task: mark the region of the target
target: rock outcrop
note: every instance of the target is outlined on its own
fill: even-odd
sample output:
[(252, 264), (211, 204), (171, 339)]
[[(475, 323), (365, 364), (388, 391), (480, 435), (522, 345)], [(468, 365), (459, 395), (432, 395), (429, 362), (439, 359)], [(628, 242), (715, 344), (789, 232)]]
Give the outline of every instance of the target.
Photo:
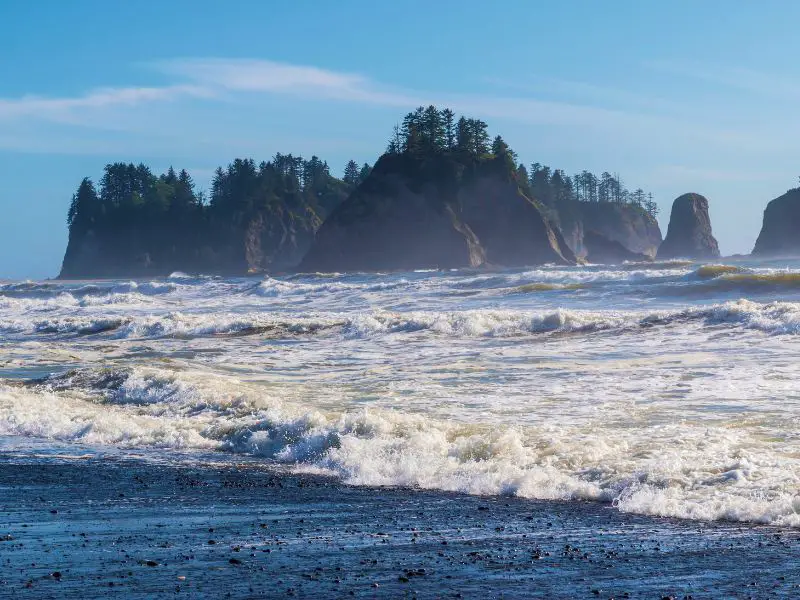
[(590, 253), (585, 240), (586, 233), (591, 231), (613, 242), (618, 242), (625, 250), (637, 255), (645, 255), (653, 259), (662, 241), (662, 234), (656, 219), (640, 206), (632, 204), (622, 204), (606, 202), (573, 202), (558, 211), (558, 220), (564, 236), (570, 247), (577, 256), (585, 258)]
[(495, 266), (517, 266), (550, 263), (573, 264), (576, 260), (557, 228), (553, 227), (536, 201), (527, 198), (520, 190), (515, 177), (515, 169), (508, 157), (478, 158), (447, 153), (420, 158), (408, 153), (381, 156), (368, 178), (338, 207), (318, 230), (314, 244), (300, 265), (301, 271), (368, 271)]
[(756, 255), (791, 256), (800, 255), (800, 188), (796, 188), (769, 202), (764, 212), (763, 222), (761, 230), (752, 253)]
[[(297, 266), (313, 242), (315, 233), (323, 221), (325, 210), (319, 203), (311, 204), (294, 194), (239, 211), (226, 213), (212, 208), (194, 211), (165, 225), (155, 220), (134, 219), (104, 224), (80, 223), (70, 228), (70, 235), (59, 278), (66, 279), (164, 276), (177, 271), (231, 275), (242, 275), (247, 273), (288, 271)], [(350, 187), (339, 186), (328, 194), (328, 202), (335, 202), (335, 194), (345, 199)]]
[(711, 259), (720, 257), (720, 253), (717, 241), (713, 236), (708, 209), (708, 200), (699, 194), (689, 193), (677, 198), (673, 204), (666, 238), (658, 250), (657, 255), (658, 259), (686, 258), (699, 259)]
[(165, 233), (142, 226), (115, 232), (89, 230), (84, 232), (71, 234), (59, 277), (64, 279), (162, 276), (177, 271), (205, 273), (238, 274), (267, 271), (286, 271), (297, 265), (313, 241), (315, 232), (322, 220), (311, 208), (303, 207), (294, 212), (282, 204), (245, 214), (239, 223), (198, 222), (193, 232), (170, 231)]
[(583, 240), (583, 245), (586, 251), (585, 260), (590, 263), (601, 264), (619, 264), (625, 262), (640, 262), (653, 261), (652, 256), (641, 253), (632, 252), (625, 247), (622, 243), (611, 239), (593, 230), (590, 230), (584, 233)]

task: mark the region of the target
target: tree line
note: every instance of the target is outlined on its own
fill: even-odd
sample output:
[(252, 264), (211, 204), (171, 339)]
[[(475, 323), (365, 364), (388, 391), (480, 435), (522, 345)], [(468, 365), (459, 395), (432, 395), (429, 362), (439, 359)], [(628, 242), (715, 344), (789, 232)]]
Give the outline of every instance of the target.
[(256, 164), (253, 159), (236, 159), (225, 167), (218, 167), (215, 171), (209, 194), (197, 190), (194, 181), (186, 169), (176, 171), (173, 167), (156, 176), (147, 165), (119, 162), (106, 165), (98, 186), (89, 178), (84, 178), (72, 198), (67, 217), (70, 230), (111, 229), (139, 224), (166, 225), (216, 219), (224, 219), (281, 204), (291, 210), (303, 211), (310, 207), (325, 216), (355, 187), (369, 175), (369, 165), (359, 168), (354, 161), (349, 161), (342, 180), (332, 176), (328, 163), (314, 156), (307, 160), (300, 156), (277, 153), (271, 160)]
[(532, 163), (529, 168), (517, 160), (517, 155), (499, 135), (492, 138), (488, 132), (488, 126), (483, 120), (461, 116), (457, 120), (454, 111), (448, 108), (440, 109), (432, 105), (427, 107), (420, 107), (406, 114), (401, 123), (394, 126), (386, 151), (391, 154), (406, 153), (421, 155), (450, 152), (480, 157), (491, 155), (504, 155), (516, 164), (517, 179), (522, 191), (552, 209), (557, 210), (567, 202), (590, 202), (632, 204), (643, 208), (653, 217), (657, 216), (659, 209), (651, 194), (639, 188), (632, 191), (626, 188), (619, 175), (605, 172), (599, 177), (585, 170), (570, 176), (560, 169), (553, 169), (539, 163)]

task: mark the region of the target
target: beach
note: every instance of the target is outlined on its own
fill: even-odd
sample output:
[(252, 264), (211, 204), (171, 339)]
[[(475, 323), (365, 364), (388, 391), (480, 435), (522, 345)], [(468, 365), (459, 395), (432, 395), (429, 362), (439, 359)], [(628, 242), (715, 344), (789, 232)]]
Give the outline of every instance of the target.
[(800, 576), (796, 564), (800, 533), (794, 529), (720, 522), (706, 523), (623, 514), (601, 503), (543, 501), (392, 488), (346, 487), (330, 477), (291, 475), (248, 462), (237, 465), (167, 464), (151, 459), (126, 459), (94, 453), (43, 457), (36, 448), (4, 455), (0, 461), (0, 528), (0, 583), (4, 598), (340, 598), (481, 598), (785, 598), (800, 594)]

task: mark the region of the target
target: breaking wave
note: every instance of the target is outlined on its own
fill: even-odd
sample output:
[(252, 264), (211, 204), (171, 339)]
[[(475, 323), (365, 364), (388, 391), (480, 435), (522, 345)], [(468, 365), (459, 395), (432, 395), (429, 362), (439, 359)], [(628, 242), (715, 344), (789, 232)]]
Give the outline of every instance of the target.
[(791, 474), (800, 472), (800, 460), (784, 443), (762, 438), (746, 430), (683, 422), (618, 429), (613, 436), (604, 435), (590, 424), (572, 423), (517, 427), (475, 422), (443, 421), (397, 410), (363, 409), (330, 412), (309, 409), (227, 377), (153, 369), (132, 368), (115, 370), (79, 370), (14, 387), (0, 385), (0, 435), (35, 436), (86, 444), (174, 450), (209, 450), (254, 456), (301, 471), (329, 473), (352, 485), (399, 486), (543, 499), (604, 501), (625, 512), (697, 519), (723, 519), (800, 526), (800, 503)]
[(474, 270), (372, 274), (308, 274), (277, 278), (247, 277), (226, 279), (179, 273), (154, 281), (0, 282), (0, 435), (31, 436), (74, 443), (145, 449), (166, 461), (185, 451), (249, 457), (301, 471), (323, 472), (355, 485), (395, 485), (534, 498), (597, 500), (629, 512), (701, 519), (724, 519), (800, 526), (796, 348), (800, 331), (800, 263), (738, 261), (729, 265), (670, 262), (580, 267), (555, 266), (492, 272)]
[(348, 338), (368, 337), (377, 335), (425, 332), (452, 337), (508, 337), (534, 334), (592, 332), (620, 329), (640, 329), (684, 323), (694, 323), (707, 326), (726, 325), (761, 331), (772, 334), (800, 334), (800, 303), (782, 302), (763, 303), (741, 300), (709, 306), (645, 312), (625, 311), (588, 311), (559, 309), (539, 312), (510, 310), (416, 311), (406, 312), (372, 311), (348, 315), (339, 313), (299, 316), (269, 312), (257, 313), (190, 313), (172, 312), (161, 315), (129, 316), (79, 316), (0, 320), (0, 331), (11, 334), (70, 334), (89, 335), (113, 332), (114, 338), (155, 338), (172, 337), (185, 338), (225, 335), (308, 335), (328, 331), (336, 331)]

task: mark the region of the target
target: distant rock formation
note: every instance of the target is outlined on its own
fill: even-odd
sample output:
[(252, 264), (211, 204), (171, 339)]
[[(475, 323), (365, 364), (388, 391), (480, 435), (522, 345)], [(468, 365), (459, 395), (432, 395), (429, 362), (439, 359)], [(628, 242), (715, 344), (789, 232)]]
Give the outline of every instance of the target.
[(796, 188), (769, 202), (764, 212), (763, 222), (761, 230), (752, 253), (756, 255), (800, 255), (800, 188)]
[(610, 241), (617, 242), (627, 251), (639, 255), (645, 255), (650, 258), (654, 258), (658, 248), (662, 242), (662, 234), (657, 220), (641, 207), (633, 204), (623, 204), (607, 202), (574, 202), (561, 208), (558, 215), (560, 227), (567, 242), (575, 254), (580, 257), (586, 257), (590, 252), (585, 240), (586, 232), (594, 232)]
[(658, 259), (686, 258), (703, 259), (711, 259), (720, 257), (720, 253), (717, 241), (713, 236), (708, 209), (708, 200), (699, 194), (689, 193), (677, 198), (673, 204), (666, 238), (658, 250), (657, 255)]
[[(309, 161), (287, 155), (276, 155), (274, 162), (255, 165), (254, 161), (237, 159), (226, 169), (219, 169), (215, 174), (210, 203), (194, 191), (191, 179), (184, 170), (179, 176), (172, 170), (157, 178), (145, 165), (108, 164), (98, 193), (90, 179), (84, 179), (73, 199), (69, 214), (69, 239), (60, 275), (61, 279), (165, 276), (176, 271), (239, 275), (256, 272), (290, 270), (298, 264), (312, 243), (316, 231), (327, 214), (347, 197), (353, 186), (330, 176), (325, 163), (314, 157)], [(280, 164), (289, 162), (289, 169)]]
[(583, 240), (583, 245), (586, 251), (585, 260), (590, 263), (601, 264), (619, 264), (625, 262), (639, 262), (652, 261), (652, 256), (641, 253), (632, 252), (619, 242), (611, 239), (593, 230), (590, 230), (584, 233)]
[(515, 178), (515, 168), (509, 157), (503, 155), (483, 157), (446, 153), (421, 157), (406, 152), (381, 156), (369, 176), (343, 204), (336, 208), (318, 231), (313, 245), (299, 267), (301, 271), (363, 271), (496, 266), (519, 266), (549, 263), (570, 264), (576, 260), (557, 228), (552, 226), (539, 204), (522, 194)]

